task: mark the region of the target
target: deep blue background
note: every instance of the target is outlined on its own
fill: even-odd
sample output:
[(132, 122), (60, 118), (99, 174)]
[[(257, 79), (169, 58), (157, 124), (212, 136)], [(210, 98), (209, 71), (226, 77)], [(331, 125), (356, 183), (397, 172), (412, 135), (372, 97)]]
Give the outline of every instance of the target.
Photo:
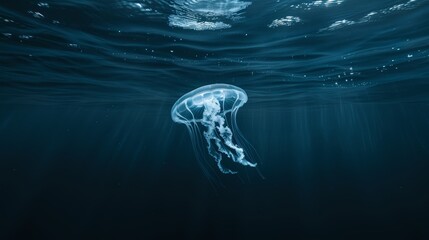
[[(347, 0), (331, 6), (314, 6), (309, 9), (290, 7), (303, 1), (254, 1), (235, 18), (220, 19), (231, 25), (229, 29), (199, 31), (169, 26), (168, 16), (175, 13), (175, 1), (142, 2), (151, 12), (132, 7), (125, 1), (47, 1), (49, 8), (34, 1), (0, 3), (0, 239), (160, 239), (166, 237), (184, 239), (429, 239), (429, 81), (429, 43), (429, 1), (367, 1)], [(227, 83), (239, 86), (247, 92), (249, 100), (238, 112), (238, 126), (260, 156), (259, 168), (265, 178), (252, 173), (244, 180), (236, 176), (220, 175), (223, 186), (214, 188), (199, 167), (185, 126), (172, 122), (170, 108), (180, 96), (193, 89), (210, 83)], [(290, 26), (267, 27), (272, 21), (286, 16), (298, 16), (303, 20)], [(335, 22), (344, 19), (357, 22), (339, 29), (323, 30)], [(370, 12), (378, 13), (371, 21), (356, 23)], [(35, 12), (41, 13), (44, 17), (35, 17)]]

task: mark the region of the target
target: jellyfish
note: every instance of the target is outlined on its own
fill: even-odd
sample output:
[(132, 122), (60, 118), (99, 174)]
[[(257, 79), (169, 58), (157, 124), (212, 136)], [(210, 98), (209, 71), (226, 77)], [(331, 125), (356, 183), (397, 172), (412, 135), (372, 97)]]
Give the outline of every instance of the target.
[(235, 141), (244, 145), (247, 141), (243, 138), (237, 127), (236, 116), (238, 109), (246, 103), (248, 99), (247, 95), (243, 89), (229, 84), (213, 84), (198, 88), (184, 95), (176, 101), (172, 108), (171, 113), (172, 120), (178, 123), (185, 124), (190, 134), (193, 147), (197, 155), (205, 154), (202, 151), (204, 145), (207, 149), (209, 154), (214, 160), (221, 173), (226, 174), (236, 174), (237, 172), (226, 167), (223, 163), (225, 157), (231, 160), (231, 163), (255, 168), (257, 164), (248, 160), (249, 156), (246, 157), (245, 150)]

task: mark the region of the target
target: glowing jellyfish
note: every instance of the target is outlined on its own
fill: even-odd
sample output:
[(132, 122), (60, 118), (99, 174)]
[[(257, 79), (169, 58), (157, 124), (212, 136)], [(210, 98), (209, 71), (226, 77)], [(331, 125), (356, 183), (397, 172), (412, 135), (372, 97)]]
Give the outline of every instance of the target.
[(225, 167), (222, 162), (224, 155), (235, 163), (244, 166), (256, 167), (256, 163), (249, 162), (246, 158), (244, 149), (235, 143), (236, 142), (243, 144), (246, 142), (237, 128), (236, 117), (238, 109), (246, 103), (248, 99), (244, 90), (238, 87), (227, 84), (213, 84), (198, 88), (182, 96), (173, 106), (171, 112), (171, 116), (174, 122), (185, 124), (187, 127), (191, 136), (192, 143), (197, 155), (204, 154), (202, 150), (205, 143), (208, 150), (209, 155), (213, 157), (220, 171), (226, 174), (233, 174), (237, 172)]

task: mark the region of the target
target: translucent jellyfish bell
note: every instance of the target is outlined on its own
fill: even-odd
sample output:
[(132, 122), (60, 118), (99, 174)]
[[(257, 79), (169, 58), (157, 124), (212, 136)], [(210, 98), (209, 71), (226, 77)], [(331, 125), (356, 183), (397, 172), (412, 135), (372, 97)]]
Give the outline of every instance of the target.
[(229, 84), (213, 84), (198, 88), (184, 95), (176, 101), (171, 110), (171, 116), (174, 122), (182, 123), (186, 125), (190, 133), (193, 146), (197, 154), (204, 154), (201, 149), (205, 144), (209, 154), (214, 158), (220, 171), (226, 174), (233, 174), (237, 172), (227, 168), (222, 164), (223, 156), (227, 157), (234, 163), (255, 168), (256, 164), (246, 160), (245, 150), (234, 142), (242, 143), (246, 142), (238, 130), (236, 122), (236, 114), (239, 108), (245, 104), (248, 100), (247, 95), (243, 89)]

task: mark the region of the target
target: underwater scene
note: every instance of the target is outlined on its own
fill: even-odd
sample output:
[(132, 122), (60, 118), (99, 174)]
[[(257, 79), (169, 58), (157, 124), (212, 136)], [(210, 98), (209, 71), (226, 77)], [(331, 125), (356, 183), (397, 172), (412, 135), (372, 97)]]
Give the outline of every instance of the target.
[(0, 239), (280, 239), (340, 239), (429, 239), (429, 0), (105, 0), (21, 1), (4, 0), (0, 7)]

